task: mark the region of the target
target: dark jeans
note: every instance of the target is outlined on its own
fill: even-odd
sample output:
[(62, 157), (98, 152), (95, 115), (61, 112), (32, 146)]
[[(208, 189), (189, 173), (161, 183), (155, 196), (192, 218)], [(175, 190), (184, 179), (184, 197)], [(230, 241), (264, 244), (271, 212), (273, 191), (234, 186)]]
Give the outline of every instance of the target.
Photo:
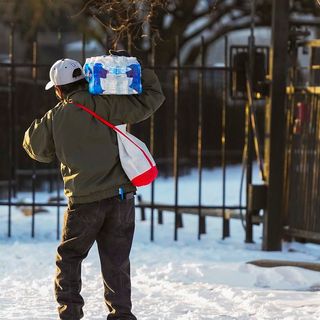
[(55, 283), (55, 290), (56, 298), (59, 304), (58, 308), (60, 319), (67, 320), (77, 320), (82, 318), (84, 301), (80, 294), (81, 288), (81, 263), (86, 257), (94, 242), (97, 241), (104, 286), (104, 294), (105, 302), (110, 312), (107, 318), (109, 320), (137, 320), (131, 311), (131, 289), (129, 256), (133, 239), (135, 218), (134, 203), (134, 194), (129, 192), (124, 200), (116, 197), (86, 204), (70, 205), (64, 215), (64, 224), (61, 244), (58, 246), (56, 259), (57, 271)]

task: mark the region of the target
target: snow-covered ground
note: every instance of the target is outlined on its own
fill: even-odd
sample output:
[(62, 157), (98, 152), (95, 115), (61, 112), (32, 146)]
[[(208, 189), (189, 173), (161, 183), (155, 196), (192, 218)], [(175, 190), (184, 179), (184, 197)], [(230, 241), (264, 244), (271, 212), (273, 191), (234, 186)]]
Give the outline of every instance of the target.
[[(320, 282), (319, 273), (297, 268), (287, 267), (264, 269), (246, 264), (247, 261), (258, 259), (281, 259), (319, 262), (320, 250), (319, 245), (293, 243), (285, 244), (282, 252), (261, 252), (261, 227), (254, 226), (255, 245), (243, 243), (244, 234), (240, 221), (234, 219), (231, 223), (231, 238), (221, 241), (221, 230), (222, 222), (220, 218), (207, 218), (207, 234), (203, 236), (201, 241), (197, 241), (197, 218), (192, 216), (184, 216), (184, 228), (179, 231), (179, 242), (173, 242), (173, 214), (164, 212), (164, 225), (155, 225), (155, 243), (149, 242), (150, 226), (150, 216), (147, 210), (147, 221), (141, 222), (138, 209), (136, 231), (131, 257), (134, 313), (141, 320), (258, 319), (270, 319), (305, 320), (320, 319)], [(55, 270), (56, 228), (57, 208), (49, 208), (49, 212), (36, 215), (36, 239), (30, 238), (31, 218), (23, 215), (20, 208), (13, 208), (12, 217), (12, 239), (6, 238), (7, 207), (0, 207), (0, 320), (25, 319), (29, 320), (42, 319), (57, 319), (53, 290), (53, 279)], [(103, 290), (97, 251), (95, 246), (83, 264), (83, 287), (82, 291), (86, 304), (84, 310), (86, 320), (106, 319), (106, 309), (103, 302)], [(203, 204), (221, 204), (221, 170), (204, 171), (203, 194)], [(195, 171), (188, 176), (181, 178), (179, 200), (181, 204), (197, 204), (197, 176)], [(227, 199), (229, 204), (237, 204), (239, 200), (239, 167), (229, 167), (228, 172)], [(173, 180), (159, 178), (156, 183), (156, 200), (163, 202), (173, 203)], [(150, 187), (138, 190), (146, 200), (150, 197)], [(38, 200), (47, 200), (50, 195), (45, 193), (38, 193)], [(28, 201), (29, 194), (19, 194), (19, 198)], [(61, 209), (61, 220), (63, 217), (63, 209)]]

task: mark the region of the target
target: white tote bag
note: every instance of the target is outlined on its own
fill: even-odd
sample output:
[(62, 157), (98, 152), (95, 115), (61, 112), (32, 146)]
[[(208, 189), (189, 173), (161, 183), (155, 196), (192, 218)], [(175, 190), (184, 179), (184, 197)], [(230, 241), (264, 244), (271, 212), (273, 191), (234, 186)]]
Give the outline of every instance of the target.
[(140, 140), (131, 134), (126, 131), (126, 124), (122, 124), (115, 127), (117, 134), (119, 153), (120, 160), (123, 168), (128, 177), (134, 186), (142, 186), (147, 185), (153, 181), (157, 177), (158, 171), (154, 160), (148, 149), (144, 143)]
[(76, 106), (82, 109), (93, 116), (101, 122), (114, 130), (117, 134), (120, 161), (123, 169), (133, 185), (138, 187), (147, 185), (156, 179), (158, 172), (155, 161), (144, 143), (134, 136), (126, 131), (126, 124), (115, 126), (104, 119), (97, 114), (95, 112), (80, 104), (71, 102)]

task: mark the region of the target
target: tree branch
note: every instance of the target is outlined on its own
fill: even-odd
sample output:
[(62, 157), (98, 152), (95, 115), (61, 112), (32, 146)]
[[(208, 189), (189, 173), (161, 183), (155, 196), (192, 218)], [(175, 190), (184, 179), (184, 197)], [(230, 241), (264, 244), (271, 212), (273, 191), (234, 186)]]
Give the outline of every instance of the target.
[[(249, 28), (251, 23), (250, 19), (251, 18), (247, 16), (248, 20), (241, 23), (239, 23), (231, 25), (224, 25), (211, 36), (204, 39), (204, 49), (205, 51), (208, 47), (210, 45), (216, 41), (220, 38), (233, 31), (236, 31), (245, 29)], [(199, 54), (201, 49), (199, 43), (198, 43), (194, 45), (193, 46), (190, 51), (186, 60), (187, 65), (188, 64), (192, 63), (195, 61)], [(257, 21), (255, 26), (266, 26), (266, 24), (265, 23), (261, 21)]]
[[(218, 13), (220, 14), (217, 15), (212, 17), (212, 19), (205, 24), (200, 28), (191, 34), (186, 37), (184, 37), (181, 43), (181, 45), (182, 47), (185, 43), (201, 34), (202, 33), (207, 29), (208, 29), (219, 22), (219, 20), (227, 15), (232, 14), (232, 11), (230, 11), (231, 8), (226, 7), (225, 9)], [(248, 11), (244, 11), (237, 17), (237, 21), (238, 20), (246, 16), (249, 12)]]

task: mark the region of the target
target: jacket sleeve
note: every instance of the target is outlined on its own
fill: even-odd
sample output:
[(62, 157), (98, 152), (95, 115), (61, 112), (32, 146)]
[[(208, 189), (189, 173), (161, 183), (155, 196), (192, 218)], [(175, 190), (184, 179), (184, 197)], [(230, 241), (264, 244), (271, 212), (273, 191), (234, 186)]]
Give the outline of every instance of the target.
[(53, 139), (52, 134), (52, 110), (49, 110), (43, 118), (34, 120), (30, 127), (25, 133), (23, 143), (23, 147), (31, 158), (40, 162), (48, 163), (52, 162), (55, 158), (55, 148)]
[(141, 94), (137, 95), (102, 95), (92, 97), (95, 99), (97, 108), (97, 113), (102, 115), (115, 125), (127, 123), (130, 124), (136, 123), (144, 120), (151, 116), (162, 104), (164, 102), (165, 98), (162, 92), (160, 83), (154, 71), (147, 69), (142, 69), (142, 86), (143, 90)]

